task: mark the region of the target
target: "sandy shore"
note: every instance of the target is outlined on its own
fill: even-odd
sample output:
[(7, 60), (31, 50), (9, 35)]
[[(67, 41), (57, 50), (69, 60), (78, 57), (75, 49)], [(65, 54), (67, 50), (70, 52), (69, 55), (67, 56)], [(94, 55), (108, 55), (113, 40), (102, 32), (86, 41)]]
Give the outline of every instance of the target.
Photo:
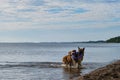
[(93, 71), (88, 74), (86, 74), (82, 76), (81, 76), (78, 78), (74, 80), (120, 80), (120, 60), (119, 60), (115, 62), (105, 66), (105, 67), (100, 68)]

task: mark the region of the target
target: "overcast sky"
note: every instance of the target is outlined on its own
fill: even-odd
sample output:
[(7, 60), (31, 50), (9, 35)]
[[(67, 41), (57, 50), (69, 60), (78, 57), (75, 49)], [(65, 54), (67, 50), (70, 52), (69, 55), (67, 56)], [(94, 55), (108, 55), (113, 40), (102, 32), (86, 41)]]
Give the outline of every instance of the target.
[(0, 42), (65, 42), (80, 41), (99, 40), (105, 40), (111, 38), (111, 37), (120, 36), (120, 0), (0, 0)]

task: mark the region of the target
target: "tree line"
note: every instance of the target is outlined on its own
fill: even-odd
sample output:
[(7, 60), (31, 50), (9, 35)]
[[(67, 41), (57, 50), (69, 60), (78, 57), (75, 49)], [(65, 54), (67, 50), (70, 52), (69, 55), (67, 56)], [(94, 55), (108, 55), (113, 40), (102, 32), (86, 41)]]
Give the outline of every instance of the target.
[(112, 38), (111, 38), (105, 41), (108, 43), (120, 43), (120, 36)]

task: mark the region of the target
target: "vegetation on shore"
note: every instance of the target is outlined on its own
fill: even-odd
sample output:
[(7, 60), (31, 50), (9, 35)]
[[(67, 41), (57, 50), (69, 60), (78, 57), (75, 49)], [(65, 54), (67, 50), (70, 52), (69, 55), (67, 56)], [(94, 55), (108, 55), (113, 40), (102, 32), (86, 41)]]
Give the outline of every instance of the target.
[(120, 36), (116, 37), (114, 37), (104, 41), (102, 40), (97, 41), (93, 41), (83, 42), (84, 43), (120, 43)]
[(108, 43), (120, 43), (120, 36), (112, 38), (111, 38), (105, 41)]

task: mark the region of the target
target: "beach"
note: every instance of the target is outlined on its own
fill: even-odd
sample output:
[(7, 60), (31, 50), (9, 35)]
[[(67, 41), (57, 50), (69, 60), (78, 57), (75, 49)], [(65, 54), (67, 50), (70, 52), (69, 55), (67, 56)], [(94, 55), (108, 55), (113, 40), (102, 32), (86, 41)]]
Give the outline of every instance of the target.
[(102, 67), (95, 70), (87, 74), (81, 76), (74, 80), (120, 80), (120, 60), (119, 60), (115, 62), (105, 66), (106, 67)]

